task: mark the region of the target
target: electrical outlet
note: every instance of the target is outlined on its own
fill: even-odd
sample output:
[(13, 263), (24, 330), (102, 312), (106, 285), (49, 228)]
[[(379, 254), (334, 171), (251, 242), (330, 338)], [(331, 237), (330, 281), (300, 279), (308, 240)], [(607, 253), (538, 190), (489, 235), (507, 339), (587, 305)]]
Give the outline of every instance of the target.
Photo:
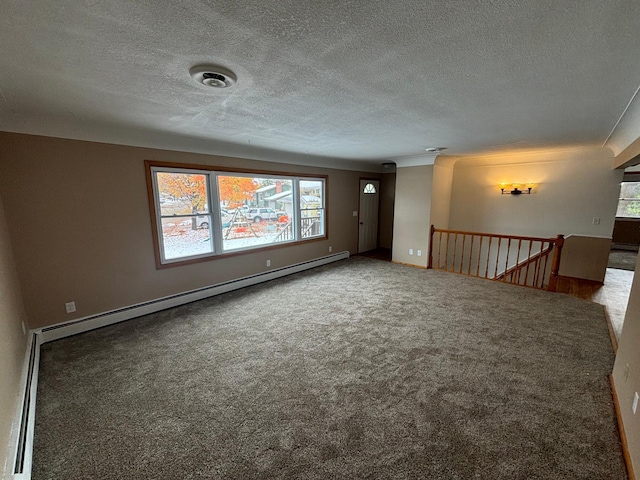
[(625, 382), (627, 381), (629, 376), (629, 372), (630, 368), (628, 363), (626, 363), (625, 366), (624, 375), (623, 377)]
[(269, 267), (271, 266), (271, 262), (270, 260), (266, 260), (266, 266)]
[(76, 305), (74, 301), (69, 302), (65, 303), (65, 307), (66, 313), (71, 313), (76, 312)]
[(353, 216), (356, 217), (358, 216), (358, 211), (353, 211)]
[(600, 225), (600, 217), (593, 217), (592, 222), (593, 225)]
[(417, 250), (417, 256), (422, 256), (422, 250)]
[(636, 414), (638, 406), (639, 399), (639, 395), (638, 392), (635, 392), (632, 407), (633, 414)]
[(332, 246), (329, 246), (328, 249), (331, 254), (332, 251)]
[(414, 251), (411, 247), (409, 250), (409, 255), (413, 255), (414, 253)]

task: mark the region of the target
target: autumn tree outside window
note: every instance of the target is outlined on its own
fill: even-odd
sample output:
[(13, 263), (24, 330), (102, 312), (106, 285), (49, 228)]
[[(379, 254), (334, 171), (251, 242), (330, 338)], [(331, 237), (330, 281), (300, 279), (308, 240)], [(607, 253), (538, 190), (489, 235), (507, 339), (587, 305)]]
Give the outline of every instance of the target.
[(229, 172), (206, 168), (188, 168), (155, 162), (146, 162), (155, 233), (156, 260), (160, 266), (164, 266), (207, 259), (216, 256), (326, 237), (326, 177), (298, 176), (258, 172)]

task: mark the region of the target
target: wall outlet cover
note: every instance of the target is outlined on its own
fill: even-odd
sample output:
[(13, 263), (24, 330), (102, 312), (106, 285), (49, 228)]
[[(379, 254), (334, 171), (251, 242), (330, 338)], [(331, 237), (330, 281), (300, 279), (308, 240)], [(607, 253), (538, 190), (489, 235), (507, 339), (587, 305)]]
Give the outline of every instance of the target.
[(76, 311), (76, 305), (74, 301), (70, 302), (65, 303), (65, 307), (66, 313), (72, 313)]

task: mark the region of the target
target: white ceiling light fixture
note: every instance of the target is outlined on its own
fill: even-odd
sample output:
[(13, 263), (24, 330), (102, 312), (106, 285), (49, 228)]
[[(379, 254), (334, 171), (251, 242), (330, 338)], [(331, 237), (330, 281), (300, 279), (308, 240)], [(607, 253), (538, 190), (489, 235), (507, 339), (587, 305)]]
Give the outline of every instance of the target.
[(424, 150), (429, 153), (443, 153), (441, 152), (445, 150), (448, 148), (444, 147), (428, 147)]
[(190, 69), (189, 73), (196, 82), (208, 87), (221, 88), (225, 88), (233, 86), (237, 81), (237, 77), (231, 70), (217, 65), (196, 65)]

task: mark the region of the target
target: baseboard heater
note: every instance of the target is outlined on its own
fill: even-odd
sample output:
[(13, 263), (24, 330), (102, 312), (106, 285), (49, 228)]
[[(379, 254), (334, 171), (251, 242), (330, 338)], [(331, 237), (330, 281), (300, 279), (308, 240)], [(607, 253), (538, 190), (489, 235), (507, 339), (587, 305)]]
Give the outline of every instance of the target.
[(45, 343), (62, 338), (91, 330), (177, 306), (261, 283), (341, 260), (348, 259), (350, 254), (347, 250), (339, 253), (245, 277), (158, 299), (99, 314), (86, 317), (40, 329), (41, 343)]
[(32, 331), (29, 338), (27, 352), (26, 364), (22, 382), (24, 386), (21, 404), (19, 406), (19, 422), (17, 428), (17, 441), (12, 443), (13, 449), (9, 449), (9, 454), (15, 452), (14, 456), (13, 480), (27, 480), (31, 479), (32, 454), (35, 422), (34, 424), (37, 388), (38, 367), (39, 361), (40, 345), (37, 333)]
[(247, 287), (338, 261), (348, 259), (350, 255), (348, 251), (339, 253), (218, 284), (114, 310), (31, 331), (23, 380), (24, 388), (16, 432), (13, 437), (14, 464), (13, 473), (14, 480), (27, 480), (31, 478), (33, 439), (35, 423), (35, 406), (40, 349), (41, 344), (56, 340), (166, 309)]

